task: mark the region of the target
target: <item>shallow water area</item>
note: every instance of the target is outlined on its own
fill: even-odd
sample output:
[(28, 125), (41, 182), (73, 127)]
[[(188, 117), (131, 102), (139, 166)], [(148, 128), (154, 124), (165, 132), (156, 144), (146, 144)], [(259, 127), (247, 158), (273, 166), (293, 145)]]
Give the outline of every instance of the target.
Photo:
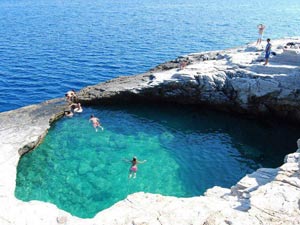
[[(150, 105), (151, 106), (134, 105), (125, 107), (117, 106), (111, 107), (85, 108), (83, 113), (77, 114), (72, 118), (64, 118), (54, 124), (42, 144), (35, 150), (23, 156), (18, 164), (17, 184), (15, 192), (16, 197), (24, 201), (39, 200), (53, 203), (76, 216), (84, 218), (91, 218), (98, 212), (111, 206), (132, 193), (140, 191), (180, 197), (189, 197), (203, 194), (207, 189), (216, 185), (224, 187), (230, 187), (246, 174), (252, 172), (260, 167), (276, 167), (282, 164), (284, 155), (294, 151), (296, 147), (294, 143), (298, 137), (296, 128), (273, 124), (264, 124), (257, 122), (194, 107)], [(143, 164), (138, 165), (137, 178), (128, 179), (130, 164), (125, 160), (131, 160), (133, 156), (137, 156), (139, 160), (148, 160)], [(91, 113), (101, 120), (104, 130), (96, 132), (89, 120)]]

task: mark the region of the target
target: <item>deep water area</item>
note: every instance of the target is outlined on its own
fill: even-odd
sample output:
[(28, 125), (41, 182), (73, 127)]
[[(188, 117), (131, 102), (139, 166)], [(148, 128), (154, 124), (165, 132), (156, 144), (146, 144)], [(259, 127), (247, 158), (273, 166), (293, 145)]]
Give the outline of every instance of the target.
[(264, 39), (269, 38), (273, 39), (299, 35), (300, 13), (300, 0), (250, 0), (192, 0), (188, 1), (178, 0), (127, 0), (121, 1), (97, 0), (0, 0), (0, 112), (11, 110), (24, 106), (63, 96), (69, 90), (73, 89), (77, 91), (86, 86), (109, 80), (115, 77), (142, 73), (164, 62), (174, 59), (179, 56), (195, 52), (225, 49), (243, 45), (249, 42), (254, 42), (258, 39), (257, 25), (261, 23), (266, 25)]
[[(180, 197), (201, 196), (207, 189), (216, 185), (229, 188), (245, 175), (261, 167), (277, 167), (281, 165), (285, 155), (296, 150), (296, 141), (299, 136), (295, 128), (280, 124), (258, 122), (191, 106), (169, 105), (137, 105), (125, 106), (103, 106), (95, 108), (85, 108), (83, 113), (77, 114), (72, 118), (63, 118), (53, 124), (43, 142), (33, 151), (24, 155), (19, 162), (18, 168), (15, 194), (17, 198), (25, 201), (38, 200), (52, 203), (76, 216), (84, 218), (91, 218), (98, 212), (111, 206), (115, 203), (126, 198), (129, 194), (137, 192), (147, 192)], [(131, 160), (135, 155), (140, 161), (147, 160), (144, 164), (139, 164), (136, 178), (128, 178), (130, 163), (126, 160)], [(89, 120), (91, 113), (99, 118), (105, 130), (96, 132)]]

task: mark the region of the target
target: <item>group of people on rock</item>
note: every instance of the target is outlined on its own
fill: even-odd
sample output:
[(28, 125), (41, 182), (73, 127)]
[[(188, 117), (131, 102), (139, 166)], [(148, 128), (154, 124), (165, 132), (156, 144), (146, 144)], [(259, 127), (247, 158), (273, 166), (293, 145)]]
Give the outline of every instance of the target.
[[(271, 48), (272, 46), (270, 42), (271, 41), (269, 37), (266, 41), (267, 41), (267, 44), (265, 48), (265, 61), (264, 65), (267, 65), (269, 63), (269, 59), (272, 52), (271, 53)], [(257, 26), (258, 30), (258, 38), (256, 44), (256, 45), (260, 45), (263, 39), (263, 35), (266, 27), (264, 24), (260, 24)], [(179, 70), (183, 70), (188, 64), (189, 63), (185, 60), (181, 60), (178, 62), (178, 66)]]
[(75, 114), (73, 113), (79, 113), (83, 112), (83, 109), (80, 103), (71, 103), (73, 104), (69, 105), (69, 109), (65, 111), (65, 116), (70, 117), (71, 117)]
[(79, 113), (83, 112), (83, 110), (81, 104), (77, 102), (77, 96), (74, 90), (70, 90), (65, 94), (65, 98), (66, 100), (69, 104), (69, 109), (64, 111), (65, 116), (68, 117), (73, 117), (74, 113)]
[[(64, 111), (64, 115), (69, 118), (74, 116), (75, 113), (82, 113), (83, 111), (83, 107), (82, 109), (81, 103), (78, 102), (77, 96), (74, 90), (70, 90), (72, 91), (68, 91), (65, 95), (65, 99), (69, 104), (68, 109)], [(100, 128), (103, 132), (104, 128), (101, 125), (99, 119), (93, 115), (91, 115), (89, 121), (90, 122), (92, 122), (93, 126), (94, 127), (96, 132), (98, 132), (98, 128)]]

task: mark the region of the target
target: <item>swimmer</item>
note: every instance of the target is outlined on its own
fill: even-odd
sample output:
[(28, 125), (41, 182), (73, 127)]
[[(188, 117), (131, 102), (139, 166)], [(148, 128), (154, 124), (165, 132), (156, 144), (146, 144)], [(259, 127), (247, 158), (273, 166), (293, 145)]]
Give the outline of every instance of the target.
[(93, 126), (95, 129), (97, 133), (98, 131), (97, 127), (101, 128), (103, 132), (104, 129), (101, 125), (99, 119), (93, 115), (91, 115), (89, 121), (90, 122), (94, 123), (93, 124)]
[(131, 177), (136, 178), (136, 173), (138, 169), (137, 166), (137, 164), (141, 164), (146, 162), (146, 160), (140, 161), (137, 160), (137, 157), (133, 157), (133, 159), (131, 161), (127, 160), (124, 161), (132, 163), (131, 164), (131, 166), (129, 170), (129, 174), (128, 178), (130, 179)]

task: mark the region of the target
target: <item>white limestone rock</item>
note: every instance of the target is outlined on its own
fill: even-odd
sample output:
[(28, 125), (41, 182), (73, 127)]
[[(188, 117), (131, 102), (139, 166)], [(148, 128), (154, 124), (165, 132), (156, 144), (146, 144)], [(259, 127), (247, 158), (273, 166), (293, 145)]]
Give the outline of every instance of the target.
[(292, 153), (287, 155), (286, 156), (284, 160), (285, 163), (300, 163), (300, 153), (294, 152), (296, 153)]
[(249, 94), (251, 89), (252, 88), (250, 87), (255, 85), (255, 81), (251, 79), (243, 78), (232, 78), (230, 82), (234, 90), (237, 94), (237, 98), (244, 107), (248, 102)]
[(265, 79), (259, 78), (254, 81), (256, 82), (251, 82), (250, 85), (250, 89), (248, 95), (250, 97), (254, 96), (256, 97), (260, 97), (274, 94), (278, 94), (280, 91), (279, 84), (277, 81), (270, 79)]

